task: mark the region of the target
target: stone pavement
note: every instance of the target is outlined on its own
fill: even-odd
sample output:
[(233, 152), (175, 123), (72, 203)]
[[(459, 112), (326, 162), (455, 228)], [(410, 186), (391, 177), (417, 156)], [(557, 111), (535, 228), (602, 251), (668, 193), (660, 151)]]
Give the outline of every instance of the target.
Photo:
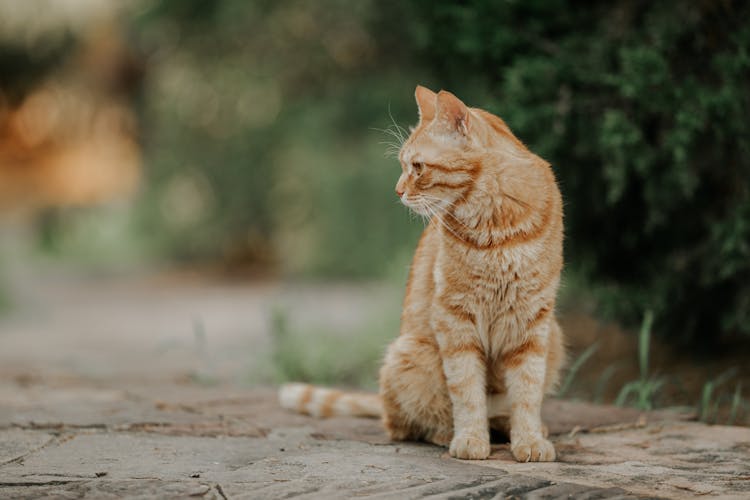
[[(342, 418), (318, 420), (284, 411), (277, 405), (273, 388), (249, 388), (247, 372), (268, 358), (270, 311), (280, 303), (291, 313), (290, 322), (320, 324), (341, 332), (360, 323), (375, 302), (397, 299), (401, 294), (379, 288), (216, 284), (149, 277), (106, 282), (38, 272), (36, 277), (20, 276), (12, 286), (14, 309), (0, 318), (0, 499), (33, 498), (350, 498), (354, 497), (405, 498), (606, 498), (669, 497), (750, 498), (750, 428), (707, 426), (687, 420), (679, 412), (662, 412), (641, 416), (637, 411), (552, 400), (545, 408), (545, 417), (561, 460), (551, 464), (520, 464), (512, 461), (507, 445), (495, 445), (490, 460), (468, 463), (449, 458), (444, 449), (424, 444), (389, 443), (376, 420)], [(196, 334), (195, 321), (202, 323), (204, 334)]]
[(495, 445), (489, 461), (467, 462), (450, 459), (442, 448), (424, 444), (389, 443), (376, 420), (345, 418), (318, 420), (286, 412), (277, 406), (273, 389), (240, 389), (229, 386), (208, 387), (192, 384), (105, 385), (79, 379), (42, 380), (24, 377), (0, 384), (0, 498), (342, 498), (363, 497), (386, 498), (614, 498), (669, 497), (747, 498), (750, 493), (750, 429), (707, 425), (684, 420), (684, 414), (666, 411), (642, 416), (637, 411), (552, 400), (544, 409), (561, 461), (549, 464), (514, 463), (506, 444)]

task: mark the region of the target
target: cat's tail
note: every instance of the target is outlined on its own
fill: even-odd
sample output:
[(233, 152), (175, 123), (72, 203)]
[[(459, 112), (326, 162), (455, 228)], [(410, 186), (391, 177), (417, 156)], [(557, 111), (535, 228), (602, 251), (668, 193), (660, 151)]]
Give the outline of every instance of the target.
[(282, 407), (302, 413), (318, 417), (345, 416), (370, 417), (380, 417), (383, 412), (382, 402), (379, 395), (371, 393), (351, 393), (329, 388), (318, 387), (301, 383), (283, 384), (279, 391), (279, 400)]

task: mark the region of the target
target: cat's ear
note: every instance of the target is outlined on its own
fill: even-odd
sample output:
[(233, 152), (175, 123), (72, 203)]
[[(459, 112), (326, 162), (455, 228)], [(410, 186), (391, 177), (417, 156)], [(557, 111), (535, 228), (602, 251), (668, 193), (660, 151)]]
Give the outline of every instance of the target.
[(420, 123), (432, 121), (435, 115), (436, 109), (436, 102), (437, 94), (429, 89), (418, 84), (415, 91), (415, 97), (419, 111)]
[(454, 132), (457, 132), (464, 136), (468, 135), (470, 127), (469, 118), (469, 111), (466, 105), (453, 94), (442, 89), (437, 95), (437, 115), (439, 120), (446, 128)]

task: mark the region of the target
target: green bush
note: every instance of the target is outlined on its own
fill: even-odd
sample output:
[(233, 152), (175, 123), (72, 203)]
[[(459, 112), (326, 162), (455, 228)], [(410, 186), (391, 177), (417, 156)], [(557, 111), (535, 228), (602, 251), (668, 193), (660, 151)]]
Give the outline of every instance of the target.
[(676, 343), (716, 344), (739, 334), (750, 335), (750, 56), (750, 3), (737, 1), (717, 2), (668, 1), (658, 2), (608, 2), (585, 8), (572, 2), (552, 1), (497, 2), (492, 0), (442, 1), (415, 0), (402, 16), (413, 18), (417, 26), (410, 30), (416, 55), (434, 68), (434, 82), (502, 116), (521, 139), (554, 165), (566, 201), (567, 261), (597, 283), (602, 308), (634, 325), (647, 308), (656, 313), (655, 331), (667, 334)]
[(324, 2), (227, 0), (207, 3), (201, 0), (160, 0), (132, 20), (134, 37), (150, 61), (142, 108), (148, 178), (140, 205), (143, 222), (165, 256), (186, 260), (228, 259), (230, 265), (270, 269), (283, 275), (346, 278), (382, 276), (416, 239), (419, 227), (412, 223), (392, 193), (399, 171), (397, 162), (384, 157), (386, 135), (377, 130), (390, 125), (389, 109), (398, 117), (417, 117), (412, 98), (415, 77), (403, 77), (404, 62), (382, 49), (393, 37), (370, 29), (377, 11), (375, 3), (332, 0)]

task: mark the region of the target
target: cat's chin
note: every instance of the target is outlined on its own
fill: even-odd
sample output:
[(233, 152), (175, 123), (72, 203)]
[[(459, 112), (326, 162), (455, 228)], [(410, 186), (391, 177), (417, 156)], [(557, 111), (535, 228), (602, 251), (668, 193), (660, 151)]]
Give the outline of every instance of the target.
[(425, 207), (419, 206), (415, 206), (407, 205), (408, 208), (413, 212), (418, 215), (428, 217), (432, 215)]
[(450, 204), (442, 201), (432, 205), (431, 207), (417, 200), (411, 200), (402, 196), (401, 201), (404, 206), (417, 215), (430, 218), (434, 215), (443, 213)]
[(402, 204), (406, 207), (412, 212), (418, 215), (423, 216), (429, 216), (430, 214), (426, 207), (419, 203), (409, 199), (404, 195), (400, 200)]

